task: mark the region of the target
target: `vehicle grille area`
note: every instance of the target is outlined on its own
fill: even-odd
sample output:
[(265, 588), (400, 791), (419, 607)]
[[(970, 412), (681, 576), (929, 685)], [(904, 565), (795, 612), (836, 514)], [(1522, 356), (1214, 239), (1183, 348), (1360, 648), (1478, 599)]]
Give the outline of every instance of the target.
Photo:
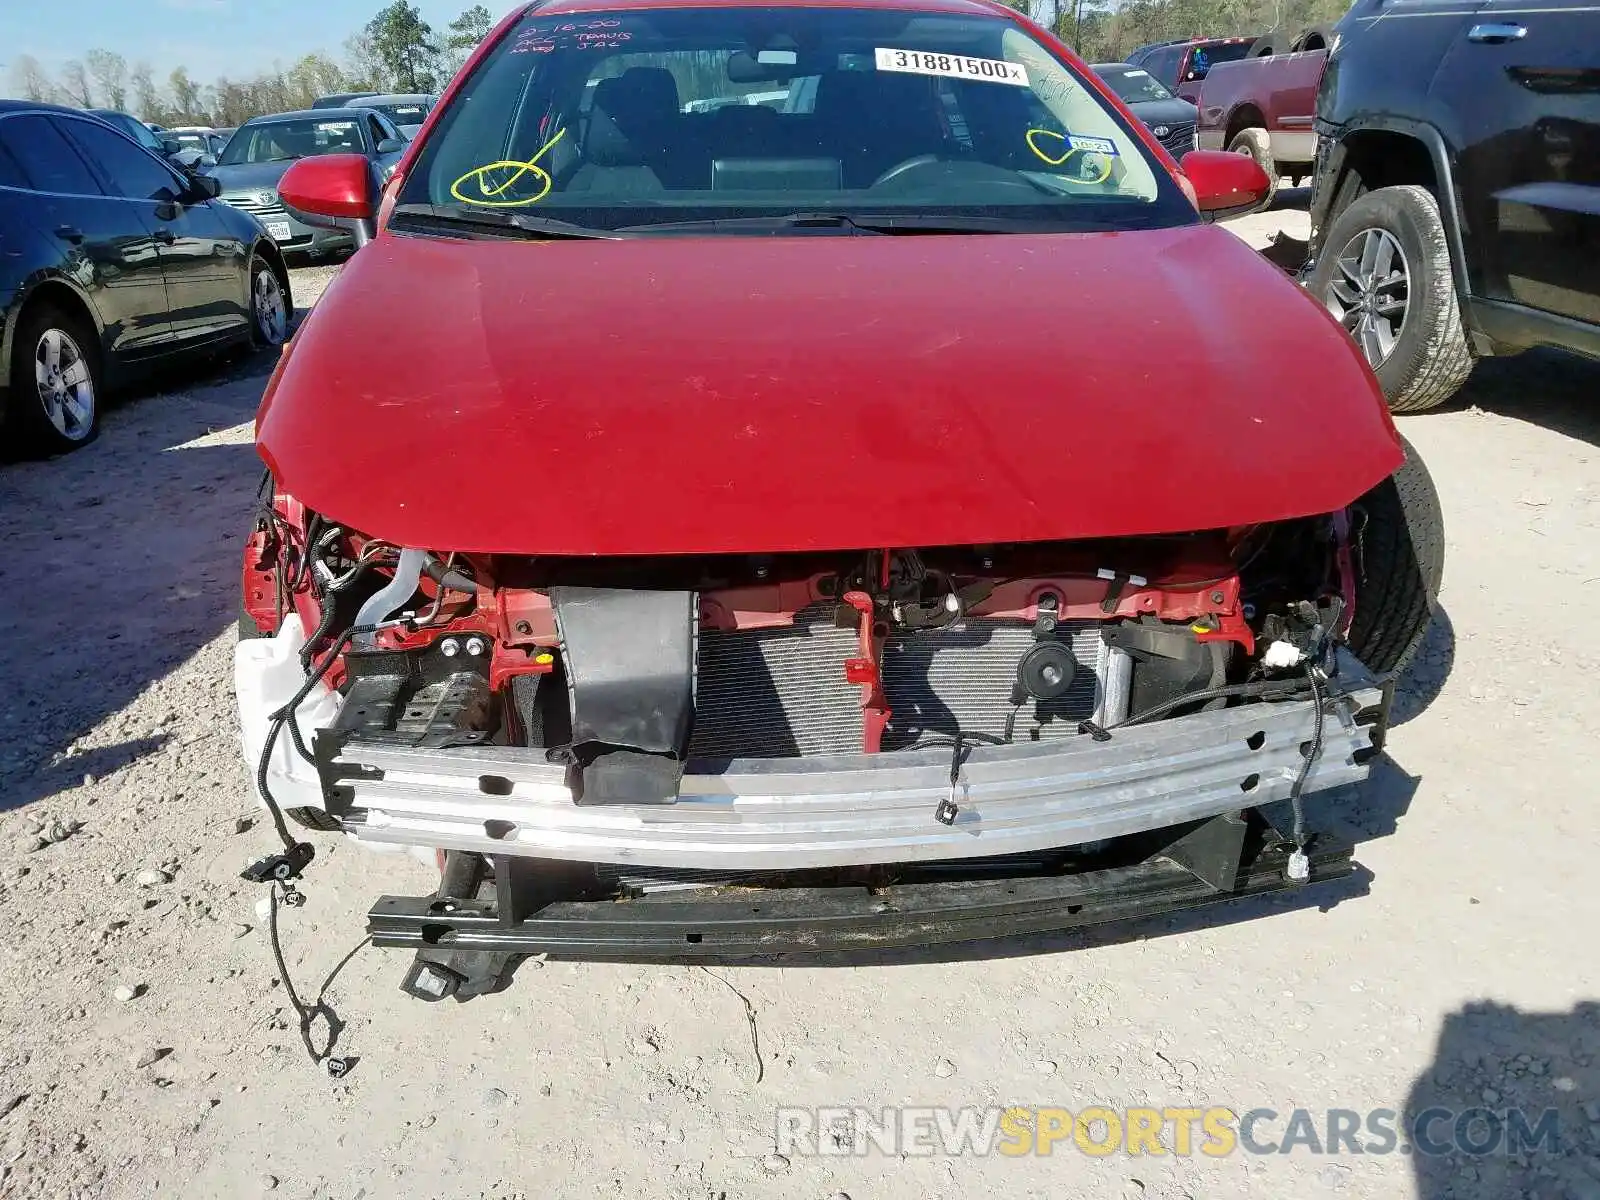
[(223, 197), (224, 202), (241, 211), (249, 213), (261, 219), (283, 219), (288, 217), (287, 211), (279, 202), (263, 203), (252, 197), (244, 196)]
[(1196, 148), (1196, 125), (1192, 122), (1167, 125), (1168, 131), (1167, 135), (1159, 139), (1161, 143), (1174, 157), (1178, 157)]
[[(861, 687), (845, 682), (844, 663), (858, 653), (857, 631), (834, 625), (831, 605), (802, 610), (791, 627), (733, 632), (703, 628), (700, 635), (696, 713), (689, 754), (693, 758), (785, 757), (860, 752), (862, 745)], [(941, 630), (895, 631), (886, 639), (882, 659), (884, 689), (892, 715), (882, 743), (885, 751), (912, 747), (922, 738), (955, 733), (1004, 737), (1018, 664), (1035, 642), (1030, 624), (970, 618)], [(1053, 636), (1068, 647), (1079, 667), (1067, 694), (1049, 703), (1026, 702), (1016, 714), (1015, 739), (1075, 736), (1077, 722), (1091, 717), (1097, 704), (1103, 654), (1097, 621), (1063, 622)]]

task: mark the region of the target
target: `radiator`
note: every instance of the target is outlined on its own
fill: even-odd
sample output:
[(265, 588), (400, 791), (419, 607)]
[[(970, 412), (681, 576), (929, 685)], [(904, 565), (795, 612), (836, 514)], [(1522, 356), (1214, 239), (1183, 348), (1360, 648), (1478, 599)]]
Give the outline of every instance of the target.
[[(844, 662), (858, 653), (857, 630), (833, 625), (831, 606), (816, 606), (799, 613), (793, 627), (735, 632), (703, 629), (700, 634), (696, 715), (689, 755), (699, 758), (772, 757), (859, 752), (862, 748), (861, 687), (845, 682)], [(1034, 641), (1031, 625), (1022, 622), (969, 619), (940, 630), (896, 631), (887, 638), (881, 659), (884, 688), (892, 714), (882, 749), (903, 749), (930, 735), (983, 734), (1000, 738), (1005, 731), (1018, 664)], [(1027, 701), (1016, 714), (1015, 739), (1075, 736), (1077, 722), (1097, 715), (1103, 696), (1108, 657), (1096, 621), (1063, 622), (1053, 636), (1069, 648), (1079, 667), (1068, 693), (1048, 703)]]

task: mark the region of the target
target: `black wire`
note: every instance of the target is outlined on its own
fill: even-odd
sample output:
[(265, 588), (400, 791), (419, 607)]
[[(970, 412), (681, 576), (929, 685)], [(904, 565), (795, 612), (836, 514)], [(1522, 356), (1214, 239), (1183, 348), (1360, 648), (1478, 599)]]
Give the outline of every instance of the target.
[(1310, 685), (1315, 705), (1313, 736), (1292, 786), (1289, 798), (1293, 815), (1293, 839), (1296, 849), (1303, 852), (1306, 842), (1302, 793), (1314, 763), (1321, 755), (1324, 731), (1323, 695), (1316, 667), (1308, 661), (1306, 674)]
[[(307, 1005), (296, 991), (283, 954), (278, 924), (278, 892), (272, 889), (269, 901), (269, 944), (286, 997), (297, 1014), (301, 1039), (314, 1065), (329, 1057), (341, 1027), (337, 1017), (325, 1000), (326, 991), (344, 967), (363, 949), (372, 942), (370, 935), (364, 937), (334, 966), (320, 987), (314, 1004)], [(328, 1045), (319, 1051), (312, 1041), (312, 1026), (319, 1015), (329, 1025)]]
[(1003, 742), (1008, 745), (1013, 742), (1014, 738), (1015, 723), (1024, 702), (1016, 702), (1007, 716), (1004, 729)]

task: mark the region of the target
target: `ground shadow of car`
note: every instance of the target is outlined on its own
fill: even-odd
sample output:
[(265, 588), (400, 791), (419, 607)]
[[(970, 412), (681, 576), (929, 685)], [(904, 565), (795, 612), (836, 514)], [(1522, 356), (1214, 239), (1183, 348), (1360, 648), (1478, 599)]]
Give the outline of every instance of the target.
[(1470, 1004), (1446, 1017), (1432, 1062), (1413, 1083), (1401, 1117), (1402, 1149), (1409, 1144), (1418, 1200), (1527, 1198), (1531, 1200), (1600, 1200), (1600, 1003), (1582, 1000), (1569, 1012), (1528, 1012), (1486, 1001)]
[(258, 353), (231, 361), (220, 378), (190, 370), (149, 385), (190, 394), (181, 406), (169, 395), (135, 393), (107, 415), (98, 441), (64, 459), (10, 464), (0, 471), (0, 590), (40, 600), (0, 608), (0, 677), (8, 682), (0, 714), (0, 809), (20, 808), (163, 749), (169, 735), (159, 726), (115, 732), (118, 740), (86, 750), (77, 743), (235, 622), (238, 612), (239, 560), (261, 467), (247, 439), (217, 439), (215, 433), (251, 419), (276, 354)]
[(1391, 712), (1391, 726), (1400, 726), (1415, 718), (1428, 708), (1442, 690), (1454, 667), (1456, 652), (1456, 635), (1448, 613), (1442, 606), (1436, 606), (1424, 638), (1407, 668), (1397, 680)]
[(1516, 356), (1480, 360), (1468, 381), (1450, 404), (1453, 409), (1478, 408), (1509, 418), (1530, 422), (1594, 446), (1600, 446), (1600, 363), (1555, 350), (1537, 349)]
[(1288, 186), (1280, 187), (1267, 207), (1264, 211), (1305, 211), (1309, 209), (1312, 191), (1310, 185), (1296, 187)]

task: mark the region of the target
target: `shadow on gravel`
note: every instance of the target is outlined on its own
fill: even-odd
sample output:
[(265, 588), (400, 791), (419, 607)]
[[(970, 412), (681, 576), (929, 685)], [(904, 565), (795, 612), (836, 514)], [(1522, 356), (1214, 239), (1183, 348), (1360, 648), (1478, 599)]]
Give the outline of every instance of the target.
[(1409, 1144), (1418, 1200), (1526, 1198), (1530, 1200), (1600, 1200), (1600, 1004), (1589, 999), (1566, 1012), (1524, 1012), (1487, 1001), (1470, 1004), (1446, 1017), (1432, 1063), (1415, 1081), (1405, 1101), (1400, 1123), (1401, 1147)]
[(1453, 670), (1456, 650), (1456, 636), (1450, 617), (1442, 606), (1437, 606), (1423, 640), (1412, 660), (1397, 682), (1391, 710), (1391, 726), (1402, 725), (1424, 712), (1439, 695)]
[(1308, 210), (1310, 205), (1312, 190), (1311, 186), (1292, 187), (1282, 185), (1265, 211)]
[(1450, 404), (1452, 409), (1477, 407), (1504, 417), (1532, 423), (1600, 447), (1600, 363), (1552, 350), (1534, 350), (1512, 357), (1480, 360), (1467, 383)]
[(0, 678), (7, 682), (0, 704), (0, 809), (17, 809), (157, 751), (170, 739), (157, 714), (136, 728), (111, 726), (112, 743), (74, 753), (76, 741), (114, 715), (237, 620), (241, 547), (261, 470), (251, 445), (208, 441), (206, 436), (251, 420), (276, 355), (256, 354), (224, 365), (172, 373), (134, 394), (106, 413), (98, 441), (62, 459), (9, 464), (0, 471), (0, 594), (30, 599), (0, 607)]

